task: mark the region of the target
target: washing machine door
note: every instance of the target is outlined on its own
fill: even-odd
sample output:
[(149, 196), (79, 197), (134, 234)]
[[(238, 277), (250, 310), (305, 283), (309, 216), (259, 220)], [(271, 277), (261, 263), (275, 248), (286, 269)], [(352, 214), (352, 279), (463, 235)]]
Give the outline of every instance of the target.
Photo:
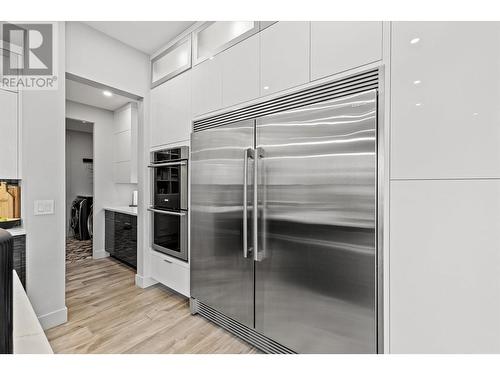
[(87, 227), (89, 235), (92, 240), (93, 236), (93, 205), (91, 205), (87, 221)]

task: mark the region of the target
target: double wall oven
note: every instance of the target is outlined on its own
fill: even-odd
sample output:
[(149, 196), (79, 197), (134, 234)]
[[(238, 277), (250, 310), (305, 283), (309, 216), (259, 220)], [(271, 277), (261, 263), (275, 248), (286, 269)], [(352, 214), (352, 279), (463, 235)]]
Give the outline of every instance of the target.
[(152, 213), (152, 249), (185, 261), (188, 260), (188, 164), (189, 149), (188, 145), (176, 148), (161, 150), (152, 153), (152, 160), (149, 166), (152, 170), (152, 205), (148, 208)]

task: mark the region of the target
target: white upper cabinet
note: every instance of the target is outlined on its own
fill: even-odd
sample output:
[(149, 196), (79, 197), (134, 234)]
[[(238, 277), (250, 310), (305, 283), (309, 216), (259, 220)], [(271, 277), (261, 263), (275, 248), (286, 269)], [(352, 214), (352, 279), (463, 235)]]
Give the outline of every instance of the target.
[(0, 89), (0, 106), (1, 110), (0, 123), (0, 150), (1, 154), (0, 159), (0, 179), (15, 179), (19, 178), (18, 171), (18, 146), (19, 142), (18, 135), (18, 94), (16, 93)]
[(354, 22), (334, 21), (336, 22), (311, 22), (311, 80), (314, 80), (338, 73), (380, 60), (382, 59), (382, 22), (372, 22), (368, 21)]
[(495, 22), (395, 22), (392, 27), (391, 100), (391, 178), (500, 178), (500, 25)]
[(310, 22), (289, 22), (283, 21), (274, 24), (264, 30), (260, 33), (261, 63), (261, 69), (260, 92), (262, 96), (287, 89), (296, 86), (309, 82), (310, 50)]
[(113, 166), (114, 172), (113, 180), (117, 183), (137, 183), (138, 139), (137, 141), (138, 127), (137, 105), (134, 103), (129, 103), (114, 112), (114, 116), (113, 123), (114, 127), (113, 152)]
[(151, 90), (151, 146), (158, 146), (185, 140), (188, 140), (191, 130), (191, 77), (192, 71), (187, 71)]
[(220, 56), (222, 67), (222, 104), (225, 107), (244, 102), (259, 97), (259, 75), (260, 70), (259, 61), (259, 35), (254, 35), (249, 38), (227, 50), (223, 52)]
[(197, 65), (191, 70), (192, 74), (192, 101), (193, 115), (196, 116), (222, 108), (222, 65), (220, 56), (215, 56), (214, 58), (208, 59)]

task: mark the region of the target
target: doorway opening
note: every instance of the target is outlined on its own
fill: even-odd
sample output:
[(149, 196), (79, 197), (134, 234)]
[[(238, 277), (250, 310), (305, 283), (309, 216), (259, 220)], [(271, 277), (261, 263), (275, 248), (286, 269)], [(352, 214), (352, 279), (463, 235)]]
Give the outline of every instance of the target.
[(94, 169), (94, 124), (89, 121), (66, 118), (66, 233), (66, 263), (72, 263), (91, 258), (93, 254), (93, 225)]

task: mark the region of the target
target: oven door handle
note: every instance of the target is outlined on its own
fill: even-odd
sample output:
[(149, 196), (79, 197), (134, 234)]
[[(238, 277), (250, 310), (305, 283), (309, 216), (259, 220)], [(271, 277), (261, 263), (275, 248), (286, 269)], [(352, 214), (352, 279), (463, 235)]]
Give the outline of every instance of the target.
[(161, 163), (153, 164), (148, 165), (149, 168), (155, 168), (169, 166), (187, 165), (187, 161), (183, 160), (184, 161), (178, 161)]
[(147, 209), (152, 212), (161, 214), (179, 216), (185, 216), (186, 214), (186, 212), (180, 212), (168, 211), (156, 209), (152, 207), (148, 207)]

